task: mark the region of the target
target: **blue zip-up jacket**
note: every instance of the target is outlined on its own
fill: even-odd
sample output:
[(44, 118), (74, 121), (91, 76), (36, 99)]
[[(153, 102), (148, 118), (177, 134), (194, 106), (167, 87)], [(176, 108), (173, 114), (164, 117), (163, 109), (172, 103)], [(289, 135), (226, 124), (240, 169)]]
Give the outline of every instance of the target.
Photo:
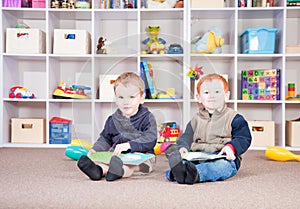
[(137, 114), (129, 118), (124, 117), (118, 108), (115, 113), (108, 117), (106, 121), (105, 126), (98, 139), (93, 145), (93, 149), (98, 152), (103, 151), (113, 151), (116, 145), (122, 143), (129, 142), (131, 148), (131, 152), (144, 152), (154, 153), (153, 149), (156, 144), (157, 140), (157, 126), (156, 121), (152, 113), (147, 108), (140, 105)]

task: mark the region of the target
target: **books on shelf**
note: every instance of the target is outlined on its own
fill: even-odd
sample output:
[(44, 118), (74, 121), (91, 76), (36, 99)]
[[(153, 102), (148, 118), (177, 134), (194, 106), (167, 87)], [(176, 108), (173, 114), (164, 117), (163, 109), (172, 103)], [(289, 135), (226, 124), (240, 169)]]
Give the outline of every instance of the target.
[(275, 0), (238, 0), (238, 7), (274, 7), (275, 5)]
[(145, 60), (140, 63), (140, 68), (141, 76), (144, 81), (145, 85), (145, 89), (146, 99), (155, 99), (156, 97), (156, 91), (153, 78), (153, 70), (150, 64), (148, 64), (146, 60)]

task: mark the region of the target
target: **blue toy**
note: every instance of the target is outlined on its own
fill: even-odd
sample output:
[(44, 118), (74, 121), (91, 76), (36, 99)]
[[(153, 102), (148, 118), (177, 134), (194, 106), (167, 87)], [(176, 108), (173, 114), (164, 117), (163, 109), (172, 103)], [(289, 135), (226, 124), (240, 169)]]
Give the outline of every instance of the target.
[(88, 154), (89, 150), (81, 146), (69, 146), (66, 148), (65, 155), (68, 157), (74, 160), (79, 160), (82, 155), (86, 156)]
[(217, 54), (222, 52), (222, 48), (221, 48), (224, 43), (224, 39), (221, 30), (215, 27), (212, 28), (202, 36), (196, 36), (196, 37), (192, 39), (191, 50), (192, 53), (211, 54)]

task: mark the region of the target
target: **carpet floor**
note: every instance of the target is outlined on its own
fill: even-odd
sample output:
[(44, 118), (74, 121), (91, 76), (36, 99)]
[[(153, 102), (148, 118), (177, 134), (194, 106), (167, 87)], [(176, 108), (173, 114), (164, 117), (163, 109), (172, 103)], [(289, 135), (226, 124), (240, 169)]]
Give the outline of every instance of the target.
[(181, 185), (174, 182), (168, 182), (164, 175), (168, 163), (164, 155), (157, 156), (156, 170), (149, 175), (137, 175), (112, 182), (102, 181), (91, 181), (77, 168), (76, 161), (67, 158), (64, 154), (65, 149), (16, 148), (0, 148), (0, 208), (6, 209), (11, 208), (16, 209), (45, 208), (92, 208), (115, 209), (123, 208), (134, 209), (159, 209), (204, 208), (245, 209), (250, 208), (269, 209), (296, 209), (300, 208), (300, 162), (295, 161), (281, 162), (273, 161), (266, 158), (263, 151), (250, 150), (243, 156), (242, 165), (237, 175), (225, 181), (202, 183), (191, 185)]

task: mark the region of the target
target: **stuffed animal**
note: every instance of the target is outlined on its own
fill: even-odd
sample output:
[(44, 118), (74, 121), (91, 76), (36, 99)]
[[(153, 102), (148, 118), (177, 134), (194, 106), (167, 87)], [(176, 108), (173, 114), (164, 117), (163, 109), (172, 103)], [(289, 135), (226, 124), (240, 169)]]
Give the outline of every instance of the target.
[(174, 8), (174, 7), (176, 4), (177, 0), (147, 0), (147, 8), (151, 9), (155, 9), (160, 8), (158, 9), (165, 8)]
[(149, 35), (149, 37), (142, 42), (146, 47), (144, 51), (142, 51), (142, 54), (164, 54), (165, 52), (165, 46), (166, 42), (164, 39), (160, 38), (158, 38), (158, 35), (160, 31), (160, 27), (158, 26), (148, 26), (147, 31)]
[(224, 43), (224, 39), (221, 30), (215, 27), (212, 28), (202, 36), (196, 36), (196, 37), (192, 39), (191, 52), (193, 53), (212, 54), (217, 54), (222, 52), (222, 48), (221, 48)]
[(97, 54), (107, 54), (106, 45), (107, 40), (106, 39), (105, 37), (100, 37), (98, 40), (97, 50)]

